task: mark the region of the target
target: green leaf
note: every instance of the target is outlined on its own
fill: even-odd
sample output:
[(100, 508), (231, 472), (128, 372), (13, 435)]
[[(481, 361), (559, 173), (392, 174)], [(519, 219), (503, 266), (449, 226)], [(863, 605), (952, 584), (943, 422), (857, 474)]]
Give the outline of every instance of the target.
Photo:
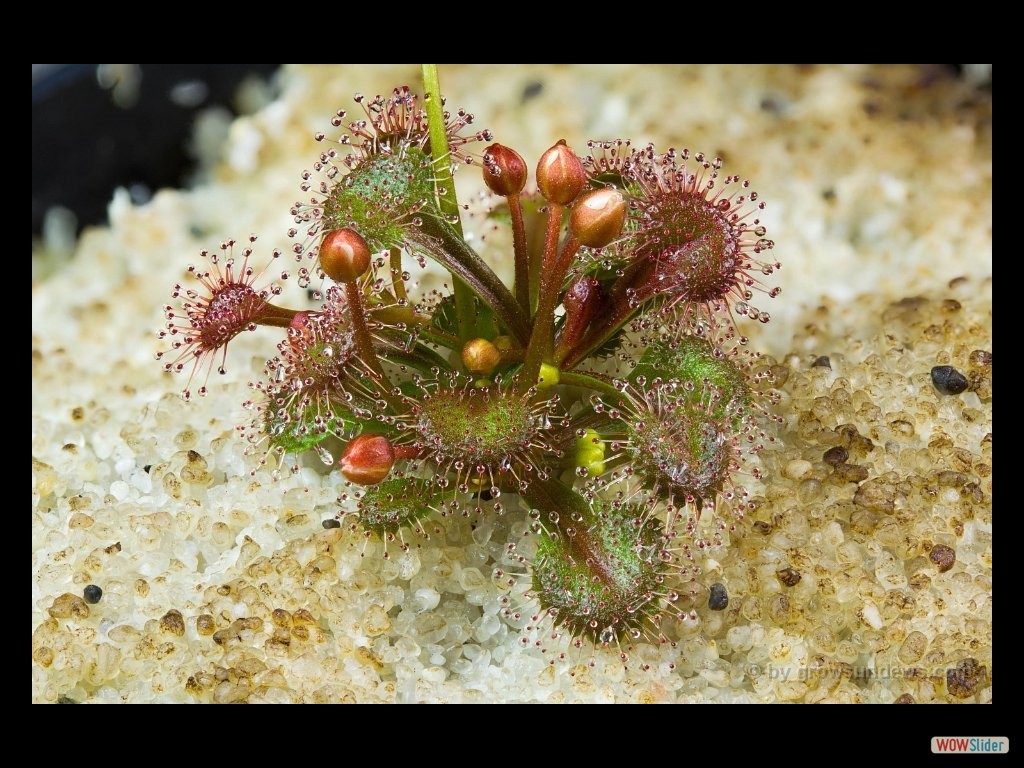
[[(474, 328), (476, 337), (483, 338), (490, 340), (499, 335), (498, 324), (493, 310), (476, 296), (471, 296), (474, 312)], [(458, 335), (458, 320), (456, 310), (456, 298), (451, 295), (445, 297), (440, 303), (432, 316), (431, 325), (444, 332), (453, 335)]]
[(431, 325), (441, 331), (448, 334), (457, 335), (457, 321), (455, 303), (455, 299), (453, 295), (448, 295), (443, 298), (433, 313), (431, 320)]
[(595, 358), (603, 359), (608, 358), (618, 353), (621, 348), (625, 335), (625, 327), (620, 327), (614, 334), (608, 338), (605, 342), (590, 353), (587, 358), (589, 360)]

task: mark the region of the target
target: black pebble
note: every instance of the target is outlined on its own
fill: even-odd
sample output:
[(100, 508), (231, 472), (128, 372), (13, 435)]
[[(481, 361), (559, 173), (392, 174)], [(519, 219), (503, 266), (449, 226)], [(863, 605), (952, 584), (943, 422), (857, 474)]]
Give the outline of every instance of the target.
[(339, 520), (333, 518), (329, 518), (322, 521), (323, 528), (327, 529), (340, 528), (341, 525)]
[(151, 464), (146, 464), (143, 468), (146, 473), (150, 473), (152, 466)]
[(942, 366), (936, 366), (931, 369), (931, 378), (936, 390), (945, 395), (956, 395), (961, 393), (967, 389), (968, 385), (968, 380), (962, 373), (952, 366), (944, 365)]
[(85, 586), (83, 593), (83, 597), (86, 603), (91, 604), (95, 604), (99, 602), (102, 597), (103, 591), (99, 586), (92, 584)]
[(723, 610), (727, 607), (729, 602), (728, 595), (726, 588), (722, 583), (713, 583), (710, 588), (710, 593), (708, 605), (710, 609), (718, 611)]
[(830, 360), (828, 356), (820, 356), (812, 363), (811, 367), (825, 367), (831, 370)]
[(532, 81), (524, 86), (522, 93), (522, 101), (525, 102), (539, 95), (543, 90), (543, 83), (539, 81)]

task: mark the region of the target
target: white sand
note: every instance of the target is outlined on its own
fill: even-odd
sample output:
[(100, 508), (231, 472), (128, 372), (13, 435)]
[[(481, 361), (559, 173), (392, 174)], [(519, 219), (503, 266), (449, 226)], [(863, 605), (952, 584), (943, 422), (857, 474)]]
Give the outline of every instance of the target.
[[(991, 670), (991, 391), (940, 397), (929, 381), (930, 367), (948, 363), (983, 380), (987, 371), (969, 363), (972, 350), (991, 351), (991, 95), (971, 81), (910, 67), (526, 67), (441, 68), (444, 91), (531, 163), (559, 137), (582, 151), (587, 138), (625, 137), (719, 154), (760, 193), (780, 270), (770, 325), (747, 324), (752, 346), (788, 367), (781, 404), (783, 450), (766, 456), (767, 481), (750, 486), (762, 504), (726, 546), (702, 557), (686, 596), (695, 617), (666, 628), (675, 646), (637, 645), (625, 668), (614, 652), (573, 651), (550, 665), (559, 648), (520, 643), (520, 623), (503, 615), (503, 593), (490, 576), (521, 529), (515, 512), (477, 529), (449, 519), (427, 543), (384, 561), (379, 543), (319, 524), (336, 513), (342, 480), (310, 466), (275, 482), (246, 455), (234, 428), (252, 417), (240, 407), (280, 336), (266, 329), (232, 341), (227, 375), (211, 381), (211, 396), (188, 405), (176, 397), (184, 381), (164, 375), (154, 358), (164, 303), (199, 249), (258, 232), (257, 257), (287, 246), (300, 172), (316, 160), (315, 130), (330, 131), (329, 117), (357, 91), (373, 95), (419, 79), (414, 66), (289, 68), (283, 97), (233, 126), (212, 182), (188, 191), (164, 190), (140, 208), (119, 194), (110, 206), (111, 227), (87, 231), (71, 260), (33, 287), (32, 701), (266, 701), (889, 701), (908, 693), (918, 701), (990, 701), (990, 678), (947, 686), (946, 672), (970, 657)], [(868, 475), (841, 479), (821, 454), (838, 443)], [(956, 550), (956, 565), (942, 574), (927, 557), (936, 543)], [(729, 588), (729, 609), (709, 611), (706, 589), (717, 581)], [(463, 171), (459, 193), (470, 202), (480, 187), (477, 170)], [(92, 582), (105, 590), (96, 606), (73, 601)], [(785, 588), (775, 573), (789, 566), (802, 572), (800, 583)], [(509, 263), (497, 235), (488, 238), (506, 275)], [(809, 367), (819, 354), (830, 356), (832, 369)], [(307, 300), (290, 279), (292, 305)], [(535, 82), (543, 88), (524, 101), (523, 90)]]

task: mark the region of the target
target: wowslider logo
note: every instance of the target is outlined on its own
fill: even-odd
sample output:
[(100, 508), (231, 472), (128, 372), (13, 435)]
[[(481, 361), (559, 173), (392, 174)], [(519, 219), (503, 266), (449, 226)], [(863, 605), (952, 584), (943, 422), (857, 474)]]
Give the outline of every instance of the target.
[(990, 753), (995, 754), (1007, 753), (1009, 749), (1009, 742), (1007, 737), (932, 737), (931, 742), (931, 752), (938, 754), (961, 754), (965, 753), (980, 754)]

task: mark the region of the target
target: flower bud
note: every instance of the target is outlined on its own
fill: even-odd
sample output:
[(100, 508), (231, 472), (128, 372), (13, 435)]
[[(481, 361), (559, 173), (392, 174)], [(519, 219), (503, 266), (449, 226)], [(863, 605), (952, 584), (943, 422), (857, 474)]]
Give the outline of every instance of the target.
[(560, 376), (558, 367), (546, 363), (542, 363), (539, 371), (536, 385), (539, 390), (543, 390), (548, 389), (558, 384), (560, 380)]
[(491, 343), (502, 353), (507, 353), (516, 348), (515, 340), (511, 336), (505, 335), (501, 335), (494, 338)]
[(566, 205), (576, 198), (584, 188), (587, 178), (583, 165), (574, 152), (569, 148), (564, 140), (560, 140), (541, 156), (537, 169), (537, 181), (541, 194), (550, 202), (561, 205)]
[(349, 283), (355, 281), (369, 269), (371, 258), (369, 246), (363, 237), (352, 229), (342, 228), (325, 234), (320, 246), (319, 255), (321, 269), (333, 280), (340, 283)]
[(361, 435), (348, 443), (338, 463), (342, 473), (348, 480), (359, 485), (374, 485), (386, 479), (395, 460), (394, 447), (387, 438), (379, 435)]
[(482, 338), (475, 338), (466, 342), (462, 349), (462, 361), (468, 371), (473, 374), (486, 376), (493, 372), (501, 360), (501, 354), (497, 347), (491, 342)]
[(592, 429), (586, 429), (585, 434), (577, 439), (574, 445), (573, 461), (576, 467), (585, 468), (590, 476), (598, 476), (604, 473), (606, 468), (605, 461), (606, 450), (605, 445), (597, 431)]
[(622, 231), (626, 215), (627, 205), (622, 195), (613, 187), (605, 187), (591, 191), (578, 200), (571, 210), (569, 221), (570, 230), (582, 245), (595, 248), (603, 247), (616, 239)]
[(562, 298), (562, 302), (566, 312), (566, 318), (562, 330), (561, 343), (574, 344), (579, 341), (601, 304), (603, 297), (600, 282), (589, 275), (581, 275), (571, 284)]
[(521, 192), (525, 185), (528, 174), (528, 170), (524, 160), (520, 154), (514, 150), (500, 144), (493, 144), (484, 151), (483, 158), (483, 175), (485, 183), (494, 192), (503, 196), (515, 195)]

